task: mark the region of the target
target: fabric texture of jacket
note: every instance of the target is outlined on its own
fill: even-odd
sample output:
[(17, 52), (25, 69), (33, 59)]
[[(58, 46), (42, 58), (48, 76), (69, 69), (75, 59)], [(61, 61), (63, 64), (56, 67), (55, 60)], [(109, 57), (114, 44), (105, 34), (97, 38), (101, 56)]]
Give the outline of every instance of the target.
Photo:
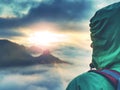
[[(93, 46), (92, 63), (96, 69), (102, 69), (107, 68), (118, 71), (120, 72), (120, 2), (118, 2), (103, 8), (97, 11), (93, 17), (91, 18), (90, 22), (90, 26), (91, 38)], [(111, 84), (106, 79), (106, 78), (96, 73), (92, 72), (87, 72), (81, 75), (80, 75), (71, 81), (71, 82), (68, 86), (66, 90), (115, 90)]]

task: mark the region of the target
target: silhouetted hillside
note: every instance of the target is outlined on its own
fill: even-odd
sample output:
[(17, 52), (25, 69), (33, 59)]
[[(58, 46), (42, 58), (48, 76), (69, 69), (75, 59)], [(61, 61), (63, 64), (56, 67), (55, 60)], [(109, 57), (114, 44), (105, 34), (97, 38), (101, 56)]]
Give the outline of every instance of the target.
[(32, 59), (34, 58), (26, 51), (26, 50), (24, 46), (20, 45), (19, 45), (16, 43), (10, 42), (12, 41), (4, 40), (0, 40), (0, 66), (14, 66), (29, 65), (33, 63)]
[(57, 63), (65, 63), (67, 62), (63, 61), (56, 57), (52, 55), (51, 55), (49, 51), (44, 51), (43, 54), (38, 57), (36, 57), (37, 62), (42, 64), (46, 64)]
[(34, 57), (27, 52), (26, 48), (22, 45), (20, 45), (16, 43), (12, 42), (8, 40), (0, 40), (0, 67), (4, 67), (15, 66), (24, 66), (38, 64), (45, 64), (60, 63), (65, 63), (65, 62), (54, 56), (49, 53), (50, 54), (46, 53), (48, 54), (43, 53), (42, 55), (38, 57)]

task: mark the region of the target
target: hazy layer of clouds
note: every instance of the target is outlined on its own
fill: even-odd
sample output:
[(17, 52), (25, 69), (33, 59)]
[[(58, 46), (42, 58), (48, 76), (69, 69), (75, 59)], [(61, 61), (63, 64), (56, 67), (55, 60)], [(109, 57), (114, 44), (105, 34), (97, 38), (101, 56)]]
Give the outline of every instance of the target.
[(88, 51), (85, 50), (78, 47), (70, 46), (64, 46), (62, 47), (57, 49), (54, 53), (60, 57), (64, 57), (61, 59), (66, 59), (66, 61), (71, 62), (75, 62), (72, 64), (61, 64), (43, 65), (35, 65), (20, 67), (8, 67), (0, 68), (0, 82), (1, 82), (0, 86), (0, 90), (65, 90), (65, 89), (70, 81), (75, 77), (82, 73), (83, 72), (87, 71), (89, 69), (88, 65), (89, 67), (90, 60)]
[[(81, 48), (76, 46), (72, 46), (71, 45), (67, 46), (59, 46), (54, 52), (53, 50), (53, 54), (54, 54), (64, 60), (74, 63), (76, 63), (77, 60), (78, 62), (82, 60), (81, 59), (85, 58), (86, 57), (90, 57), (91, 53), (92, 52), (86, 49)], [(87, 47), (87, 46), (86, 45), (86, 47)]]
[[(84, 71), (84, 72), (87, 71), (88, 68), (86, 64), (88, 63), (84, 61), (84, 62), (79, 63), (79, 65), (70, 65), (64, 64), (48, 65), (39, 65), (26, 67), (22, 68), (23, 67), (19, 68), (18, 67), (10, 68), (5, 68), (0, 70), (0, 83), (1, 81), (0, 88), (2, 90), (65, 90), (65, 89), (68, 84), (74, 77), (78, 75)], [(23, 73), (27, 73), (28, 74), (23, 74)], [(72, 70), (75, 69), (74, 71)], [(35, 72), (33, 73), (30, 72)]]

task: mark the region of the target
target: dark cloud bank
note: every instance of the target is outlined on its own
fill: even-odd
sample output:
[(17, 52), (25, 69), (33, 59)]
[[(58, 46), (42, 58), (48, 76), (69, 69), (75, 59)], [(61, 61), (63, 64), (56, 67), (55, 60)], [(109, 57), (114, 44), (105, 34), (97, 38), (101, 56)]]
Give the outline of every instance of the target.
[[(79, 22), (85, 20), (89, 17), (90, 11), (90, 10), (92, 7), (92, 1), (86, 0), (46, 0), (41, 2), (36, 0), (37, 1), (18, 1), (12, 0), (14, 1), (9, 1), (9, 5), (7, 2), (6, 4), (4, 0), (2, 1), (0, 1), (1, 3), (1, 9), (0, 13), (5, 12), (3, 8), (7, 7), (8, 5), (11, 9), (11, 11), (14, 16), (17, 16), (14, 18), (0, 18), (0, 37), (3, 38), (8, 38), (20, 36), (24, 36), (24, 33), (22, 33), (17, 29), (20, 28), (30, 26), (34, 23), (41, 22), (43, 21), (53, 23), (58, 25), (61, 29), (62, 30), (71, 30), (69, 29), (78, 30), (83, 29), (84, 25), (83, 27), (81, 23), (81, 25), (76, 22)], [(24, 11), (26, 11), (26, 14), (23, 14)], [(73, 23), (72, 25), (69, 23)], [(8, 15), (11, 14), (10, 12)]]
[(51, 3), (42, 3), (42, 2), (36, 7), (30, 9), (27, 15), (23, 16), (24, 17), (10, 18), (0, 18), (0, 29), (11, 28), (15, 28), (28, 25), (35, 22), (44, 20), (47, 21), (57, 22), (72, 21), (78, 21), (82, 20), (88, 16), (89, 12), (89, 10), (92, 6), (91, 7), (91, 2), (86, 0), (82, 0), (78, 1), (78, 0), (73, 1), (65, 0), (53, 0), (53, 2)]

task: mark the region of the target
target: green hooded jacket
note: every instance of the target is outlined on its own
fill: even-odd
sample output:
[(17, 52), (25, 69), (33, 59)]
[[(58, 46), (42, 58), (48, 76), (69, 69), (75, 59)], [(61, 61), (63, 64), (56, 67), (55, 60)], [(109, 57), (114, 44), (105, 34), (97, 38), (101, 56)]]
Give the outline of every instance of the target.
[[(118, 2), (103, 8), (97, 11), (90, 21), (90, 26), (91, 38), (93, 46), (92, 63), (96, 69), (102, 69), (107, 68), (118, 71), (120, 72), (120, 2)], [(71, 81), (66, 90), (115, 90), (115, 89), (106, 79), (106, 78), (96, 73), (92, 72), (87, 72), (81, 75), (80, 75)]]

